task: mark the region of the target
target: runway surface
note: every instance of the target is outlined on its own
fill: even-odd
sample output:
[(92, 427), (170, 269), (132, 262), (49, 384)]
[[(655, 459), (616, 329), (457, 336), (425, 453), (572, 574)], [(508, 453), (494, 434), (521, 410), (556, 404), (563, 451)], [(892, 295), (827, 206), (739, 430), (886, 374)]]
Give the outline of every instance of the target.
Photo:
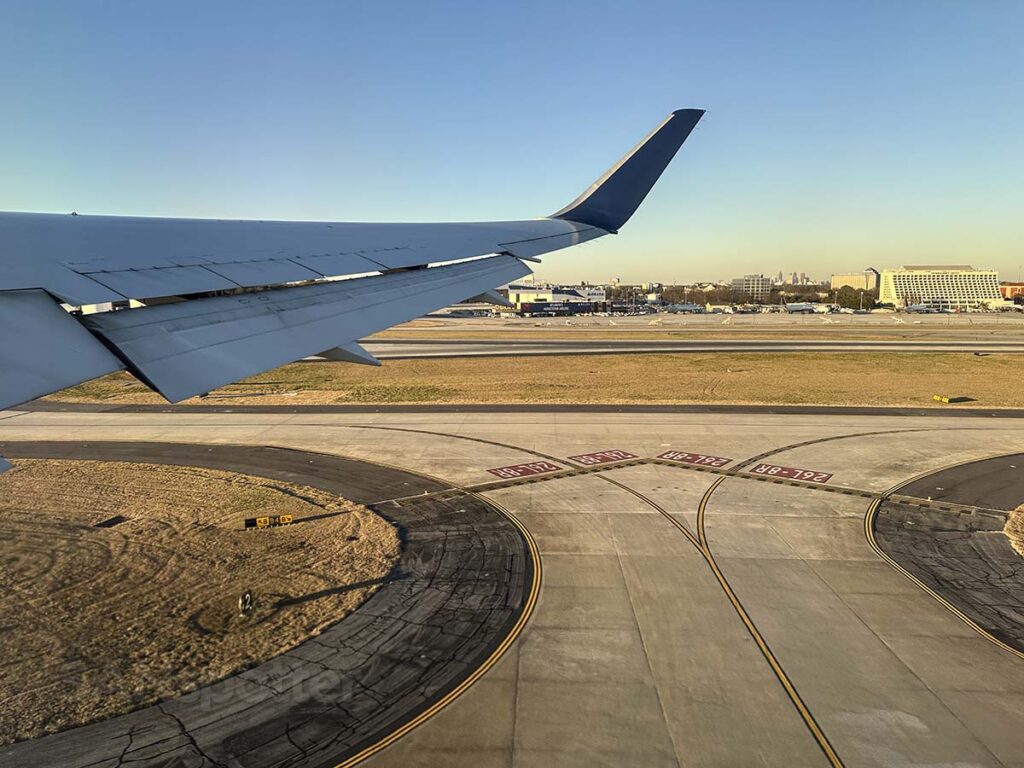
[(780, 352), (877, 352), (894, 353), (923, 352), (1024, 353), (1024, 341), (1003, 338), (988, 340), (846, 340), (840, 339), (818, 340), (746, 340), (728, 339), (676, 340), (540, 341), (515, 339), (486, 341), (409, 339), (405, 340), (367, 340), (362, 345), (378, 359), (476, 357), (550, 355), (585, 355), (608, 354)]
[(210, 395), (204, 402), (185, 405), (161, 404), (76, 403), (37, 399), (20, 407), (26, 412), (169, 414), (400, 414), (412, 415), (419, 414), (495, 413), (504, 414), (573, 414), (583, 412), (595, 414), (704, 414), (790, 415), (797, 416), (816, 415), (902, 417), (911, 416), (945, 418), (951, 417), (1024, 418), (1024, 409), (1000, 408), (978, 408), (967, 405), (915, 407), (867, 406), (771, 405), (699, 404), (664, 405), (660, 404), (595, 404), (583, 406), (572, 404), (401, 404), (253, 405), (235, 405), (231, 396)]
[[(1024, 766), (1024, 661), (977, 619), (958, 612), (945, 592), (923, 587), (872, 541), (872, 522), (883, 499), (928, 509), (926, 487), (905, 484), (971, 461), (1024, 452), (1024, 424), (1017, 419), (848, 413), (499, 411), (247, 412), (27, 412), (0, 414), (0, 440), (148, 441), (273, 446), (374, 461), (429, 475), (491, 501), (517, 516), (536, 542), (545, 574), (535, 612), (516, 643), (454, 701), (364, 762), (374, 766), (730, 766), (734, 765), (963, 766)], [(1006, 505), (1024, 499), (1024, 481), (990, 463), (994, 484), (965, 469), (945, 489), (961, 488), (941, 504)], [(971, 499), (982, 486), (999, 496)], [(1019, 596), (1022, 585), (1007, 582), (1007, 589)]]

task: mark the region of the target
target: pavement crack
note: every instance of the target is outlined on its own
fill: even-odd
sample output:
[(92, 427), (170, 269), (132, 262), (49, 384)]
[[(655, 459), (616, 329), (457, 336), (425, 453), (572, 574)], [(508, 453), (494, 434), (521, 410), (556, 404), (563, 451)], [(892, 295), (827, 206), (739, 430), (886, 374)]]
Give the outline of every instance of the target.
[(288, 742), (299, 752), (302, 759), (305, 760), (308, 756), (307, 750), (296, 742), (291, 733), (292, 723), (286, 723), (284, 735)]
[(127, 755), (134, 743), (134, 728), (128, 728), (127, 735), (128, 739), (126, 744), (117, 758), (117, 762), (114, 768), (121, 768), (124, 764)]
[(161, 703), (154, 706), (163, 714), (174, 722), (177, 726), (181, 734), (188, 742), (196, 754), (216, 768), (231, 768), (228, 764), (216, 760), (207, 754), (201, 747), (180, 718), (167, 710)]

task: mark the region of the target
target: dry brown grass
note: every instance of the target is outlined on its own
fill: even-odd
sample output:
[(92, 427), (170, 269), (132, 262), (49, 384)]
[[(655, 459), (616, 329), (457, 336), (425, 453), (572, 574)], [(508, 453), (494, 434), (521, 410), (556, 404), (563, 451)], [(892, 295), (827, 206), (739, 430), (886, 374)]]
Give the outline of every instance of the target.
[(1014, 549), (1022, 556), (1024, 556), (1024, 505), (1021, 505), (1015, 510), (1011, 512), (1004, 527), (1004, 532), (1009, 539)]
[[(248, 404), (413, 403), (574, 403), (578, 404), (627, 403), (720, 403), (933, 406), (932, 394), (970, 398), (983, 407), (1024, 407), (1024, 356), (923, 353), (717, 353), (709, 354), (676, 354), (391, 360), (379, 369), (333, 362), (293, 363), (214, 392), (208, 400), (192, 399), (188, 403)], [(159, 403), (163, 400), (126, 374), (115, 374), (56, 394), (55, 400), (120, 403)]]
[[(389, 573), (398, 556), (399, 541), (394, 527), (363, 507), (315, 489), (216, 470), (110, 462), (20, 460), (0, 481), (0, 612), (5, 652), (0, 663), (0, 745), (118, 714), (190, 690), (277, 655), (340, 619), (366, 599)], [(291, 514), (298, 518), (329, 512), (340, 513), (321, 520), (259, 531), (243, 531), (243, 519), (261, 514)], [(248, 588), (255, 592), (256, 610), (245, 618), (238, 613), (237, 599)], [(96, 523), (118, 514), (128, 519), (114, 527), (97, 529)]]

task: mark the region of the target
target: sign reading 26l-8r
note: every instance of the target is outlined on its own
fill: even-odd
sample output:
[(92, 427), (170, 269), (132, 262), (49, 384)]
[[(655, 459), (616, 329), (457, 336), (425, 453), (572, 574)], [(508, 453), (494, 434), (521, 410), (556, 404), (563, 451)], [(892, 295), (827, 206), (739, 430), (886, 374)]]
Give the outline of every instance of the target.
[(661, 454), (657, 457), (659, 459), (680, 462), (699, 466), (722, 467), (730, 463), (732, 459), (724, 457), (706, 455), (681, 451), (668, 451)]
[(826, 483), (834, 476), (832, 474), (810, 470), (782, 466), (764, 463), (761, 463), (752, 468), (750, 471), (755, 474), (766, 476), (779, 477), (809, 482)]

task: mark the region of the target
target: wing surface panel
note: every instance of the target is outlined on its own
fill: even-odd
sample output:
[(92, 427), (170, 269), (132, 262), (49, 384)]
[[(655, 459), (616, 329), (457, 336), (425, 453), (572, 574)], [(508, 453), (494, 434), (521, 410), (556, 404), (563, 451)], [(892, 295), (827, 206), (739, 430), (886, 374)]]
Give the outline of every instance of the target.
[(119, 352), (131, 370), (171, 401), (179, 401), (269, 369), (355, 341), (365, 335), (414, 318), (524, 276), (531, 271), (514, 257), (496, 256), (458, 264), (327, 283), (276, 289), (260, 293), (197, 299), (180, 303), (85, 316), (82, 322)]
[(271, 285), (320, 279), (322, 274), (292, 260), (277, 260), (273, 261), (262, 261), (240, 262), (211, 265), (204, 268), (209, 271), (221, 276), (240, 286)]
[(577, 226), (570, 232), (560, 234), (504, 243), (501, 244), (501, 250), (521, 258), (532, 258), (545, 253), (580, 244), (604, 235), (609, 234), (606, 230), (594, 227)]
[[(570, 246), (578, 231), (594, 227), (558, 219), (477, 223), (400, 224), (197, 220), (46, 214), (0, 213), (0, 290), (42, 288), (73, 305), (177, 295), (233, 287), (259, 287), (267, 284), (261, 270), (217, 266), (247, 263), (296, 263), (330, 277), (425, 265), (511, 251), (514, 244), (550, 237), (544, 251)], [(8, 258), (19, 267), (5, 270), (2, 262)]]
[(342, 254), (330, 255), (326, 254), (312, 256), (298, 257), (292, 260), (300, 265), (316, 272), (323, 277), (331, 277), (374, 272), (385, 269), (384, 265), (356, 254)]
[(226, 290), (240, 288), (239, 284), (202, 266), (181, 266), (150, 269), (114, 271), (90, 274), (88, 277), (126, 297), (139, 299)]

